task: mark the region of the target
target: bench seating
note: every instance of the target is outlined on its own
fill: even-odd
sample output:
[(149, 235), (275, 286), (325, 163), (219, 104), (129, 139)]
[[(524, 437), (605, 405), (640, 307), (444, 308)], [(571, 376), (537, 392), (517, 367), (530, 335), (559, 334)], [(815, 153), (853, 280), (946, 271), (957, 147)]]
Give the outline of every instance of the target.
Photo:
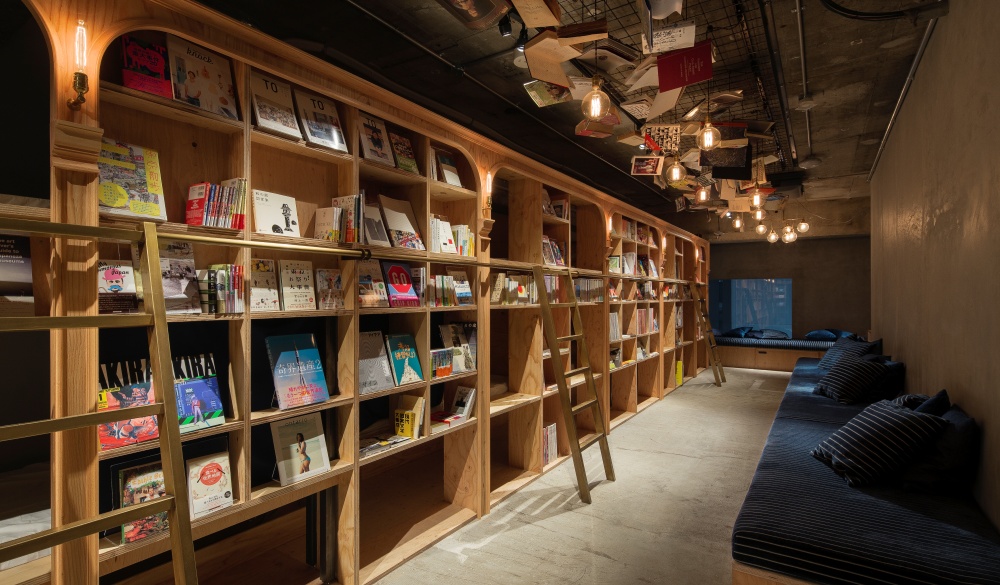
[[(801, 359), (796, 366), (770, 432), (751, 485), (733, 529), (733, 584), (789, 583), (799, 579), (817, 583), (970, 584), (1000, 584), (1000, 535), (972, 499), (910, 492), (888, 486), (854, 489), (825, 465), (811, 456), (809, 451), (863, 409), (865, 405), (844, 405), (811, 392), (822, 374), (815, 359)], [(761, 576), (761, 571), (777, 574), (772, 580)]]
[(717, 336), (718, 353), (723, 366), (730, 367), (785, 371), (792, 371), (799, 358), (820, 358), (835, 343), (827, 341), (813, 341), (797, 339), (763, 339)]

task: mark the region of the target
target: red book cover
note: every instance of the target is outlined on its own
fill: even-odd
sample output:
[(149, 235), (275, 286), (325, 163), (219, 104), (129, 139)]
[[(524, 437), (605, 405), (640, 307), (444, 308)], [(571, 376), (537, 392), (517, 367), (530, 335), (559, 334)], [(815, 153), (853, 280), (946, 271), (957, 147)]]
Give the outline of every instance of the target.
[(395, 307), (415, 307), (420, 306), (419, 299), (413, 287), (410, 273), (409, 266), (400, 263), (384, 262), (382, 264), (390, 306)]
[(205, 213), (205, 206), (208, 199), (210, 183), (199, 183), (189, 187), (188, 199), (186, 204), (185, 223), (188, 225), (204, 225)]
[(173, 97), (171, 82), (167, 70), (167, 51), (166, 47), (145, 41), (130, 35), (122, 35), (124, 66), (122, 71), (124, 87), (162, 96), (169, 99)]
[(697, 43), (692, 47), (673, 51), (660, 55), (657, 60), (659, 87), (659, 92), (665, 92), (710, 79), (712, 75), (712, 49), (710, 40), (705, 40)]

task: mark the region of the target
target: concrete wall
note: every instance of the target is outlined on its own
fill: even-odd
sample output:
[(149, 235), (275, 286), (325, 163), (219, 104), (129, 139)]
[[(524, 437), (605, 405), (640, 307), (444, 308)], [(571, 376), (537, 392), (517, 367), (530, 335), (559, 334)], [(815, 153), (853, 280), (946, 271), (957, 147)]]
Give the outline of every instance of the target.
[(977, 496), (995, 524), (1000, 525), (1000, 366), (996, 333), (1000, 328), (1000, 271), (996, 268), (1000, 250), (1000, 120), (996, 87), (1000, 74), (1000, 36), (995, 31), (1000, 18), (1000, 1), (961, 1), (950, 3), (950, 14), (938, 23), (872, 183), (872, 310), (874, 331), (885, 339), (887, 352), (906, 362), (908, 392), (932, 393), (946, 387), (953, 400), (982, 424), (985, 438)]
[(868, 237), (801, 239), (791, 244), (772, 243), (711, 244), (711, 279), (752, 278), (792, 278), (793, 336), (800, 338), (813, 329), (836, 328), (852, 331), (864, 336), (870, 327), (870, 241)]

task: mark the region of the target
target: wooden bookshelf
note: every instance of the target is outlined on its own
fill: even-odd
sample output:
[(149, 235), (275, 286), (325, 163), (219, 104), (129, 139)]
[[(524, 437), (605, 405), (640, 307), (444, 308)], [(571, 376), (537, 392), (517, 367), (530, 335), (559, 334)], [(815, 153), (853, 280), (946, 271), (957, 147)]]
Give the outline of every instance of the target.
[[(181, 436), (185, 445), (225, 437), (231, 456), (235, 505), (192, 523), (197, 540), (315, 495), (331, 498), (334, 569), (326, 578), (342, 585), (360, 585), (377, 579), (566, 460), (570, 452), (549, 356), (544, 356), (539, 304), (490, 305), (491, 276), (501, 271), (527, 273), (543, 262), (542, 235), (558, 243), (567, 267), (601, 283), (602, 298), (581, 303), (580, 311), (607, 427), (619, 426), (675, 388), (675, 361), (683, 362), (685, 380), (698, 371), (704, 341), (696, 341), (691, 301), (663, 299), (668, 286), (687, 280), (707, 282), (710, 264), (708, 243), (347, 73), (187, 0), (137, 0), (149, 16), (144, 25), (190, 38), (231, 59), (239, 121), (211, 114), (188, 105), (122, 87), (112, 41), (104, 58), (94, 53), (88, 74), (101, 91), (90, 94), (81, 115), (57, 107), (58, 120), (102, 129), (104, 136), (152, 148), (160, 153), (167, 217), (159, 233), (221, 239), (194, 243), (196, 266), (222, 262), (249, 266), (252, 258), (309, 260), (316, 267), (342, 270), (347, 307), (333, 311), (283, 311), (229, 315), (170, 315), (169, 328), (173, 349), (211, 351), (221, 360), (226, 424)], [(358, 247), (314, 239), (316, 209), (361, 191), (410, 202), (425, 243), (431, 215), (442, 215), (476, 233), (475, 257), (372, 247), (371, 256), (425, 267), (429, 276), (457, 266), (468, 273), (476, 304), (462, 307), (358, 308), (355, 264)], [(251, 66), (335, 102), (349, 152), (330, 151), (256, 129), (248, 96)], [(296, 197), (300, 238), (255, 232), (250, 203), (245, 231), (184, 225), (185, 200), (189, 184), (246, 177), (250, 187)], [(283, 412), (272, 405), (264, 337), (291, 332), (312, 332), (319, 342), (331, 398), (322, 403)], [(84, 145), (54, 139), (52, 210), (2, 204), (0, 216), (135, 229), (137, 222), (99, 218), (96, 205), (76, 206), (77, 201), (97, 201), (96, 165), (67, 158), (94, 148), (95, 132)], [(283, 487), (272, 478), (271, 422), (315, 412), (323, 418), (331, 460), (331, 470)], [(424, 381), (361, 396), (357, 390), (359, 333), (373, 329), (414, 335)], [(144, 444), (101, 454), (95, 440), (54, 441), (52, 469), (76, 472), (52, 493), (60, 509), (92, 511), (109, 495), (101, 492), (97, 466), (146, 452)], [(62, 565), (77, 569), (76, 583), (116, 582), (115, 572), (169, 550), (165, 536), (128, 544), (92, 537), (54, 551)], [(359, 453), (362, 420), (371, 410), (389, 415), (400, 395), (424, 396), (427, 407), (421, 436), (361, 460)], [(412, 141), (419, 174), (373, 163), (360, 155), (357, 122), (361, 111), (379, 118)], [(477, 325), (477, 370), (432, 380), (429, 357), (441, 322), (471, 322)], [(79, 15), (88, 15), (92, 38), (114, 39), (123, 32), (119, 20), (97, 16), (107, 9), (94, 0), (71, 0), (72, 10), (37, 0), (27, 0), (51, 39), (69, 38)], [(104, 249), (83, 246), (56, 256), (74, 261), (50, 293), (69, 314), (97, 313), (91, 267)], [(94, 332), (74, 337), (74, 351), (52, 352), (52, 369), (69, 379), (93, 379), (102, 338)], [(431, 398), (453, 396), (457, 385), (476, 386), (475, 415), (455, 427), (430, 432)], [(53, 383), (52, 398), (66, 414), (88, 412), (97, 405), (89, 385)], [(607, 257), (627, 253), (648, 257), (659, 274), (610, 274)], [(439, 181), (433, 174), (437, 150), (447, 150), (455, 159), (462, 186)], [(47, 560), (0, 574), (0, 581), (19, 573), (45, 582), (50, 566)], [(557, 427), (557, 451), (547, 463), (542, 460), (542, 427)], [(75, 70), (65, 50), (50, 50), (56, 79)], [(541, 214), (543, 196), (567, 202), (568, 218)], [(570, 365), (579, 363), (582, 345), (569, 341), (558, 352)], [(609, 313), (618, 313), (625, 339), (609, 341)], [(555, 304), (556, 326), (569, 333), (570, 308)], [(610, 349), (620, 349), (629, 365), (608, 370)], [(576, 417), (583, 437), (596, 426), (588, 411)], [(640, 329), (642, 311), (657, 321), (658, 329)], [(492, 381), (504, 380), (508, 391), (491, 399)], [(621, 301), (610, 302), (607, 286), (617, 287)], [(485, 193), (486, 172), (493, 173), (493, 193)], [(59, 86), (52, 99), (62, 105), (66, 88)], [(569, 383), (575, 399), (583, 378)], [(683, 327), (675, 328), (678, 310), (684, 311)]]

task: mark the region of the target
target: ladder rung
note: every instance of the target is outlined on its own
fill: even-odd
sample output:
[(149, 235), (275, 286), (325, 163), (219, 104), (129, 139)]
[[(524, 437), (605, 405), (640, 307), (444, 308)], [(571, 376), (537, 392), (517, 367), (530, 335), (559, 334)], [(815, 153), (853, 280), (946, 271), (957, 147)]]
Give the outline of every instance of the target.
[(0, 544), (0, 563), (65, 543), (69, 541), (135, 520), (170, 510), (174, 505), (174, 496), (167, 495), (156, 499), (111, 511), (88, 519), (74, 522)]
[(568, 379), (578, 374), (588, 372), (591, 370), (590, 366), (585, 366), (577, 368), (568, 371), (564, 373), (564, 378)]
[(590, 399), (576, 405), (572, 406), (572, 411), (574, 415), (594, 406), (598, 400), (594, 399)]
[(57, 329), (96, 328), (118, 328), (141, 327), (153, 325), (153, 318), (151, 314), (140, 313), (132, 315), (107, 315), (8, 317), (0, 318), (0, 331), (27, 331)]
[(562, 337), (558, 337), (557, 340), (560, 343), (571, 341), (584, 338), (582, 333), (574, 334)]
[(604, 437), (604, 433), (594, 433), (583, 438), (580, 442), (580, 451), (584, 450), (593, 445), (599, 441)]
[(159, 402), (152, 404), (113, 410), (103, 410), (96, 412), (10, 425), (0, 426), (0, 442), (7, 441), (78, 428), (92, 426), (129, 419), (163, 414), (163, 403)]

